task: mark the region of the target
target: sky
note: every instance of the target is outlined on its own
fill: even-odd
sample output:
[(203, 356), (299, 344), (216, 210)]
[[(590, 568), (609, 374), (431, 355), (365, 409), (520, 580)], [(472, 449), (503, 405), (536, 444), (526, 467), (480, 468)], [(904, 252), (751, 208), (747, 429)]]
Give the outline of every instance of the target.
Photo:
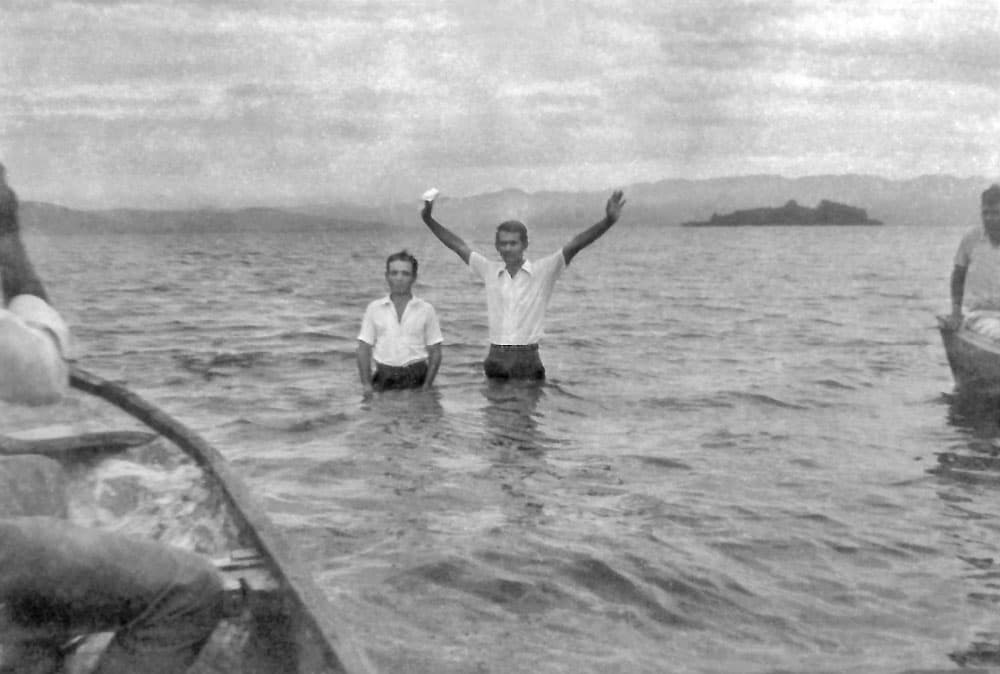
[(21, 198), (78, 207), (229, 207), (350, 202), (369, 204), (414, 200), (431, 185), (454, 197), (498, 190), (599, 190), (672, 178), (701, 178), (768, 173), (791, 177), (858, 172), (899, 179), (942, 173), (965, 177), (1000, 175), (1000, 0), (764, 0), (750, 1), (674, 0), (459, 0), (390, 2), (378, 0), (4, 0), (0, 6), (0, 159)]

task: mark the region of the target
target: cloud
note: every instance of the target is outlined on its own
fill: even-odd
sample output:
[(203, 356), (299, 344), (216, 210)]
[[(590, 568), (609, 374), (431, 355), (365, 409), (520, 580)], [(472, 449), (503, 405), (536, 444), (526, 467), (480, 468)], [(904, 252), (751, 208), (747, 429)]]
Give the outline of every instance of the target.
[[(891, 177), (946, 166), (967, 174), (990, 168), (997, 155), (985, 143), (1000, 131), (995, 35), (1000, 24), (999, 8), (967, 1), (890, 3), (765, 0), (734, 3), (631, 1), (558, 3), (524, 0), (504, 3), (289, 0), (285, 2), (218, 0), (59, 1), (5, 3), (0, 14), (0, 150), (8, 164), (25, 166), (32, 188), (59, 200), (58, 191), (136, 199), (171, 180), (170, 197), (203, 199), (214, 188), (218, 202), (299, 195), (305, 200), (347, 190), (366, 198), (389, 198), (420, 188), (428, 176), (439, 176), (472, 191), (512, 184), (526, 189), (596, 187), (633, 180), (748, 172), (836, 172), (866, 166)], [(86, 175), (88, 186), (71, 178)]]

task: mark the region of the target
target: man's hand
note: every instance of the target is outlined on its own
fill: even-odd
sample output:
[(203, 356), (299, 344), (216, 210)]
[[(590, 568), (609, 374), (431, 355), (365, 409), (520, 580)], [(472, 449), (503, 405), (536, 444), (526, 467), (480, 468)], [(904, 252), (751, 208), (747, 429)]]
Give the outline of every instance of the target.
[(626, 202), (623, 197), (623, 192), (620, 190), (616, 190), (609, 199), (606, 206), (606, 216), (609, 223), (613, 224), (619, 219), (622, 209)]
[(464, 240), (435, 220), (432, 215), (433, 203), (436, 190), (430, 190), (424, 197), (424, 205), (421, 213), (423, 221), (437, 238), (448, 248), (454, 252), (461, 258), (464, 263), (468, 264), (472, 252)]
[(430, 218), (432, 214), (433, 204), (434, 201), (440, 192), (437, 188), (430, 188), (422, 196), (424, 202), (424, 206), (421, 214), (424, 219)]
[(606, 217), (577, 235), (566, 244), (562, 250), (564, 260), (567, 266), (581, 250), (594, 242), (612, 227), (619, 218), (625, 201), (621, 190), (615, 190), (606, 205)]
[(940, 326), (945, 329), (954, 331), (961, 328), (964, 318), (961, 309), (955, 309), (950, 315), (943, 315), (938, 317)]

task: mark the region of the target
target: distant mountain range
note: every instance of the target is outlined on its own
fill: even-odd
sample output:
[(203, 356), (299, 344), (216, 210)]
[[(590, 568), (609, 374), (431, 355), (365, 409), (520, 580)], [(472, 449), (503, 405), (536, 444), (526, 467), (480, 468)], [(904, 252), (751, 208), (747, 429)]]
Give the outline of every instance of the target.
[(251, 208), (231, 210), (202, 209), (180, 210), (115, 209), (109, 210), (75, 210), (48, 203), (27, 201), (20, 204), (20, 219), (24, 230), (64, 232), (96, 232), (119, 233), (136, 232), (159, 233), (267, 231), (317, 231), (327, 229), (368, 228), (377, 223), (376, 218), (335, 217), (277, 208)]
[[(908, 180), (891, 180), (875, 176), (850, 174), (788, 178), (766, 175), (694, 180), (673, 180), (617, 186), (598, 192), (526, 192), (516, 189), (457, 198), (439, 197), (434, 212), (445, 225), (477, 226), (494, 225), (506, 219), (521, 219), (529, 225), (562, 224), (584, 226), (602, 218), (604, 205), (613, 188), (623, 188), (627, 202), (624, 218), (636, 224), (675, 226), (691, 220), (706, 220), (715, 212), (760, 208), (793, 200), (810, 204), (828, 200), (854, 205), (888, 225), (936, 226), (973, 225), (979, 222), (979, 194), (993, 181), (982, 177), (962, 178), (944, 175), (926, 176)], [(143, 209), (75, 210), (48, 203), (25, 201), (20, 208), (24, 227), (46, 231), (112, 232), (279, 231), (320, 231), (326, 229), (369, 228), (373, 226), (421, 226), (419, 195), (411, 202), (369, 207), (343, 203), (305, 205), (293, 208), (266, 208), (167, 210)]]

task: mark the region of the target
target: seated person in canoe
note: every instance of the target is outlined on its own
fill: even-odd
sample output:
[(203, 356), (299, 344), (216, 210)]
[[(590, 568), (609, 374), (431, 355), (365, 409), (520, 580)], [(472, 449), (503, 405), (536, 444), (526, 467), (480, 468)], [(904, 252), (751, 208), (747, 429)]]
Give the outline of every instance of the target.
[[(112, 630), (115, 635), (96, 668), (97, 674), (175, 674), (187, 670), (223, 615), (223, 585), (213, 565), (199, 556), (157, 543), (80, 527), (62, 519), (46, 517), (0, 517), (0, 674), (62, 672), (64, 645), (75, 634)], [(29, 260), (20, 237), (17, 196), (7, 185), (4, 168), (0, 165), (0, 269), (4, 302), (0, 310), (0, 399), (13, 404), (39, 405), (57, 402), (68, 389), (68, 369), (65, 356), (69, 341), (69, 329), (49, 302), (44, 287)]]
[(970, 229), (962, 238), (955, 256), (950, 286), (952, 310), (944, 323), (951, 329), (964, 328), (1000, 341), (1000, 185), (993, 184), (981, 194), (981, 225)]

